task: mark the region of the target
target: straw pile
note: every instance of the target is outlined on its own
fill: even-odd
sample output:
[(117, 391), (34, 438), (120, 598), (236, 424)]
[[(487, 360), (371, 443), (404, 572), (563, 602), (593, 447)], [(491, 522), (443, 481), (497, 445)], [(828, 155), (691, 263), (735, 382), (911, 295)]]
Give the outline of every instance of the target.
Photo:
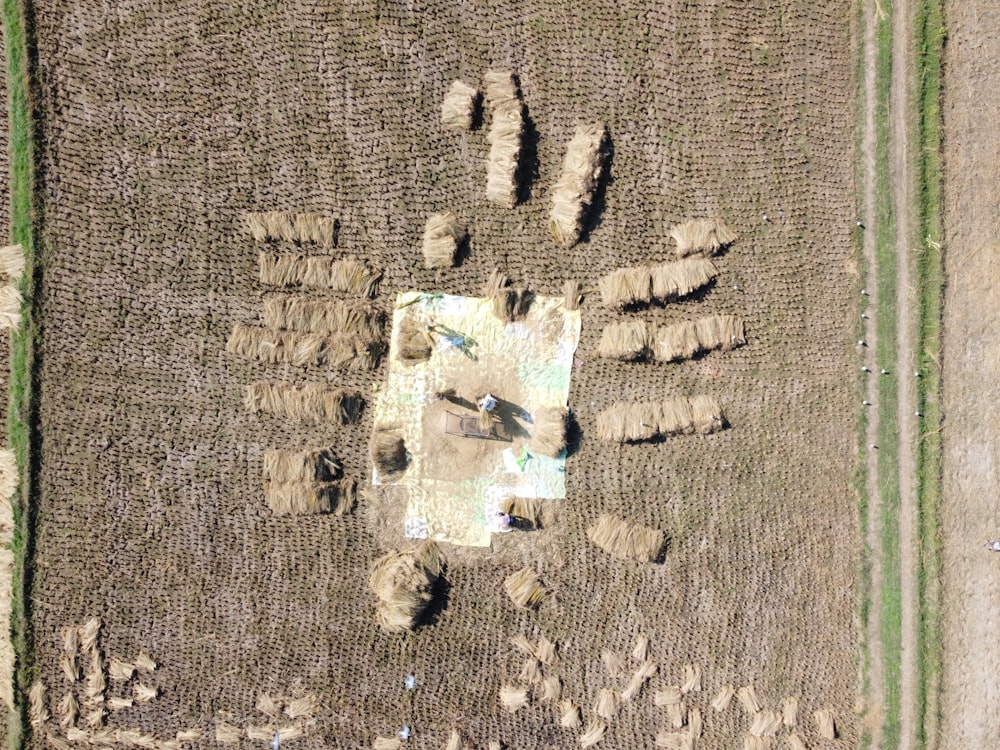
[(312, 213), (296, 213), (276, 211), (249, 212), (244, 215), (244, 220), (254, 239), (258, 241), (279, 240), (294, 242), (313, 242), (329, 248), (334, 247), (336, 240), (336, 229), (337, 223), (335, 219)]
[(380, 312), (361, 306), (334, 300), (321, 300), (295, 295), (276, 294), (265, 297), (263, 321), (265, 327), (310, 333), (341, 334), (352, 334), (369, 341), (381, 339), (384, 331), (384, 315)]
[(711, 260), (695, 257), (658, 265), (651, 267), (652, 296), (656, 299), (665, 302), (676, 300), (687, 296), (708, 284), (718, 276), (718, 269)]
[(833, 712), (829, 709), (821, 709), (814, 712), (814, 719), (816, 723), (819, 734), (822, 738), (831, 740), (837, 737), (836, 727)]
[(720, 688), (710, 705), (717, 712), (721, 712), (727, 709), (736, 692), (732, 685), (726, 685)]
[(408, 463), (408, 458), (403, 438), (390, 432), (382, 430), (375, 430), (370, 446), (370, 457), (374, 466), (383, 480), (393, 477), (406, 470)]
[(457, 79), (451, 84), (442, 101), (441, 110), (441, 121), (444, 127), (450, 129), (468, 131), (475, 126), (477, 111), (481, 105), (481, 95), (476, 88)]
[(265, 495), (269, 508), (277, 515), (297, 515), (335, 512), (339, 516), (353, 505), (355, 488), (353, 480), (341, 479), (342, 466), (328, 449), (312, 449), (304, 451), (272, 450), (266, 452), (264, 457)]
[(579, 743), (582, 749), (588, 748), (600, 742), (604, 737), (608, 728), (605, 722), (598, 719), (593, 719), (587, 726), (584, 731), (579, 737)]
[(588, 527), (587, 533), (592, 542), (610, 554), (619, 558), (637, 560), (641, 562), (651, 562), (656, 560), (663, 550), (666, 543), (665, 533), (657, 529), (648, 528), (609, 514), (602, 514), (594, 525)]
[(511, 209), (516, 203), (518, 195), (518, 176), (524, 128), (524, 106), (512, 73), (508, 71), (488, 71), (484, 77), (486, 98), (492, 111), (491, 125), (487, 138), (490, 148), (487, 164), (486, 198), (489, 202)]
[(451, 212), (436, 214), (428, 218), (425, 227), (422, 246), (425, 268), (432, 270), (452, 267), (455, 263), (455, 259), (458, 243), (461, 238), (463, 231), (455, 214)]
[(392, 551), (375, 561), (369, 582), (377, 598), (376, 621), (386, 633), (397, 633), (412, 629), (432, 601), (434, 585), (442, 574), (444, 562), (436, 543), (425, 541), (406, 549)]
[(599, 278), (598, 286), (604, 306), (619, 309), (642, 303), (647, 303), (651, 300), (652, 292), (651, 270), (647, 265), (629, 268), (619, 268)]
[(321, 384), (309, 383), (298, 386), (287, 383), (271, 383), (258, 381), (246, 386), (244, 402), (246, 410), (253, 413), (265, 413), (306, 423), (333, 422), (348, 424), (359, 420), (364, 403), (361, 394), (356, 390), (344, 388), (332, 388)]
[(775, 711), (765, 710), (754, 713), (749, 733), (754, 736), (775, 736), (782, 725), (782, 719), (781, 714)]
[(483, 296), (491, 300), (493, 314), (498, 318), (507, 323), (522, 319), (527, 315), (534, 297), (533, 293), (524, 288), (516, 289), (511, 287), (508, 277), (498, 269), (494, 269), (482, 290)]
[(567, 249), (578, 242), (597, 187), (604, 171), (604, 155), (607, 139), (607, 130), (602, 122), (578, 126), (568, 145), (562, 165), (562, 174), (553, 189), (553, 203), (550, 215), (550, 230), (556, 243)]
[(351, 369), (372, 369), (377, 366), (380, 347), (353, 334), (320, 334), (292, 332), (235, 323), (226, 346), (227, 353), (272, 364), (285, 363), (303, 367), (312, 366), (347, 367)]
[(708, 434), (721, 430), (725, 426), (724, 415), (716, 399), (709, 396), (700, 395), (689, 398), (678, 398), (657, 402), (617, 402), (600, 413), (597, 419), (597, 434), (600, 439), (613, 442), (633, 442), (647, 440), (660, 436), (697, 433)]
[(17, 280), (23, 273), (25, 265), (25, 260), (23, 248), (20, 244), (7, 245), (9, 246), (0, 247), (0, 275), (6, 276), (9, 280)]
[(536, 454), (556, 458), (566, 449), (566, 439), (568, 412), (567, 407), (542, 407), (533, 414), (534, 422), (531, 428), (531, 434), (528, 446), (530, 451)]
[(702, 219), (689, 220), (672, 227), (670, 231), (670, 236), (677, 244), (676, 252), (678, 257), (683, 258), (690, 255), (714, 255), (737, 239), (735, 235), (721, 219)]
[(23, 299), (17, 287), (13, 284), (6, 284), (0, 288), (0, 330), (5, 329), (14, 329), (19, 326), (21, 310)]
[(617, 359), (624, 361), (635, 361), (645, 357), (650, 346), (651, 330), (644, 320), (627, 320), (610, 324), (604, 327), (599, 346), (599, 356), (603, 358)]
[(377, 292), (381, 274), (370, 270), (361, 262), (351, 258), (336, 260), (328, 256), (308, 256), (301, 254), (284, 254), (261, 252), (259, 256), (260, 280), (263, 284), (282, 287), (309, 287), (326, 289), (369, 297), (373, 297)]
[(731, 315), (714, 315), (695, 320), (658, 328), (653, 339), (653, 355), (656, 360), (662, 362), (677, 361), (690, 358), (704, 352), (715, 350), (729, 350), (745, 344), (744, 322), (738, 317)]
[(525, 567), (507, 577), (504, 581), (504, 587), (508, 596), (517, 607), (523, 609), (535, 609), (545, 596), (546, 591), (540, 580), (536, 571), (529, 567)]

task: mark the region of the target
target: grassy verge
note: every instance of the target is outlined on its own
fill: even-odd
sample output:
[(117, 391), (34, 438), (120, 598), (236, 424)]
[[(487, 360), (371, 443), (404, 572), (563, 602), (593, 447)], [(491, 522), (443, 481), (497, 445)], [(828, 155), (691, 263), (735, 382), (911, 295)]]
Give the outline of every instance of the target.
[(34, 125), (31, 84), (31, 40), (28, 8), (22, 0), (3, 0), (2, 7), (7, 68), (6, 75), (9, 116), (10, 202), (12, 240), (22, 245), (26, 256), (25, 272), (21, 279), (21, 290), (25, 300), (22, 310), (22, 323), (12, 338), (10, 401), (7, 429), (9, 443), (16, 456), (21, 480), (19, 490), (13, 499), (14, 529), (12, 548), (14, 555), (11, 626), (11, 636), (15, 653), (15, 698), (17, 709), (10, 718), (8, 730), (8, 745), (12, 750), (23, 746), (27, 707), (22, 699), (32, 679), (32, 638), (29, 622), (30, 561), (32, 552), (32, 514), (33, 440), (35, 427), (34, 374), (35, 346), (38, 334), (37, 318), (34, 313), (35, 283), (38, 273), (35, 250), (34, 221), (36, 214), (34, 182)]

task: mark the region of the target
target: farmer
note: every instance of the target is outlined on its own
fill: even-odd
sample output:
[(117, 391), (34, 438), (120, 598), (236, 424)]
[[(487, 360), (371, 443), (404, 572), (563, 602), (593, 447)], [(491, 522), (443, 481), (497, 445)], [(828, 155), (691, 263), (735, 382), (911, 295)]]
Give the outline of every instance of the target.
[(493, 395), (488, 392), (478, 401), (478, 406), (481, 411), (491, 412), (497, 407), (497, 400)]
[(514, 527), (515, 521), (511, 515), (503, 511), (497, 511), (493, 519), (492, 525), (495, 531), (502, 532), (510, 532)]

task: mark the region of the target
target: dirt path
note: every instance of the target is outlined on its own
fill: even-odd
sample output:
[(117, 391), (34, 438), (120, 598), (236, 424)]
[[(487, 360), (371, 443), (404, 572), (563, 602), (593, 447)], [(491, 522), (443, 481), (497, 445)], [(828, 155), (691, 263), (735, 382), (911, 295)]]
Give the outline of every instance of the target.
[(986, 538), (1000, 539), (1000, 509), (995, 499), (1000, 479), (1000, 422), (993, 413), (1000, 397), (1000, 289), (995, 282), (1000, 276), (1000, 215), (996, 212), (1000, 151), (994, 114), (1000, 105), (996, 81), (1000, 79), (1000, 37), (986, 31), (1000, 25), (1000, 5), (955, 0), (947, 5), (949, 34), (945, 62), (945, 212), (946, 272), (944, 398), (947, 428), (944, 434), (944, 500), (942, 510), (943, 622), (944, 665), (941, 704), (942, 719), (940, 748), (1000, 747), (1000, 723), (996, 719), (996, 707), (1000, 701), (1000, 649), (997, 645), (996, 624), (1000, 618), (1000, 557), (982, 549)]

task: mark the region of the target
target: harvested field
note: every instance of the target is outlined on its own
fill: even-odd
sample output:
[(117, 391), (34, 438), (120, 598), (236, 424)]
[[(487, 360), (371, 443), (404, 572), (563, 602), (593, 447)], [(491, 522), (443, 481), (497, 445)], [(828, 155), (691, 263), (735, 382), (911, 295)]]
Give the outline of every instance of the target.
[[(144, 6), (45, 0), (34, 4), (40, 75), (43, 279), (36, 551), (30, 609), (38, 674), (56, 702), (65, 693), (60, 628), (100, 611), (107, 650), (131, 662), (142, 644), (164, 666), (142, 683), (161, 689), (158, 699), (128, 708), (142, 734), (162, 739), (196, 726), (209, 745), (217, 738), (249, 747), (245, 728), (270, 722), (255, 709), (259, 693), (290, 684), (324, 697), (313, 730), (287, 747), (368, 746), (410, 724), (420, 743), (443, 748), (456, 726), (476, 745), (581, 747), (581, 737), (598, 748), (648, 747), (669, 722), (648, 696), (682, 680), (684, 663), (702, 665), (704, 690), (684, 702), (704, 710), (703, 747), (738, 747), (750, 723), (741, 707), (704, 711), (721, 684), (755, 684), (769, 711), (786, 695), (801, 696), (798, 732), (808, 747), (819, 747), (813, 712), (830, 706), (844, 747), (858, 745), (855, 608), (860, 549), (854, 477), (856, 279), (852, 263), (854, 188), (851, 4), (729, 0), (695, 3), (381, 4), (179, 2)], [(491, 551), (448, 547), (447, 587), (418, 629), (390, 636), (377, 626), (368, 580), (372, 564), (388, 550), (408, 547), (392, 488), (371, 488), (368, 448), (374, 421), (303, 423), (245, 411), (245, 387), (257, 382), (352, 389), (368, 398), (385, 381), (385, 361), (373, 371), (237, 357), (224, 352), (233, 326), (259, 320), (265, 294), (300, 291), (309, 257), (328, 270), (348, 257), (363, 265), (349, 291), (307, 290), (388, 314), (398, 291), (475, 295), (494, 268), (540, 295), (562, 296), (565, 279), (581, 281), (583, 334), (572, 369), (569, 403), (576, 421), (565, 473), (567, 492), (542, 530), (498, 535)], [(642, 317), (655, 326), (712, 315), (739, 315), (753, 334), (748, 346), (667, 367), (596, 358), (602, 328), (626, 317), (601, 303), (598, 281), (616, 268), (656, 267), (673, 257), (669, 228), (690, 216), (721, 216), (741, 239), (716, 258), (717, 281), (665, 307), (653, 302), (651, 275)], [(440, 122), (443, 95), (456, 78), (481, 88), (490, 68), (517, 72), (525, 104), (522, 201), (511, 210), (485, 199), (491, 106), (479, 131), (451, 130)], [(345, 514), (275, 516), (267, 506), (260, 472), (266, 450), (329, 445), (359, 486), (356, 508)], [(566, 146), (579, 124), (601, 121), (612, 138), (608, 185), (586, 240), (556, 251), (547, 224)], [(701, 392), (719, 399), (733, 428), (709, 435), (621, 445), (597, 440), (597, 414), (616, 401), (652, 404)], [(559, 642), (560, 705), (530, 701), (511, 715), (498, 701), (502, 685), (515, 683), (524, 659), (507, 641), (521, 632)], [(244, 227), (243, 214), (263, 209), (338, 217), (338, 246), (261, 244)], [(665, 532), (671, 542), (660, 566), (612, 557), (588, 541), (585, 529), (604, 512)], [(453, 268), (425, 269), (420, 247), (427, 217), (448, 211), (462, 217), (472, 238), (467, 259)], [(599, 688), (621, 691), (640, 664), (630, 658), (637, 634), (647, 633), (660, 672), (607, 724), (591, 713)], [(552, 593), (532, 612), (512, 606), (503, 579), (529, 565)], [(625, 672), (612, 683), (599, 659), (604, 648), (627, 655)], [(267, 284), (260, 282), (259, 251), (266, 250)], [(421, 688), (405, 693), (403, 679), (412, 674)], [(277, 255), (296, 257), (279, 274)]]

